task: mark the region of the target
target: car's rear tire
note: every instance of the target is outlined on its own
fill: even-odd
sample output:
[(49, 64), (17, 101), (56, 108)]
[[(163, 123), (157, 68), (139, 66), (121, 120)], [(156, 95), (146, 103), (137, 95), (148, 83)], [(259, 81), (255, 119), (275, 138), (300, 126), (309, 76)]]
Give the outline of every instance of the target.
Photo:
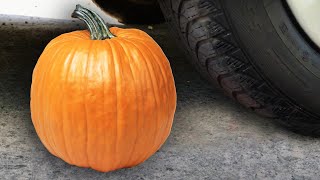
[(280, 123), (294, 131), (302, 134), (320, 136), (320, 67), (320, 55), (317, 49), (298, 26), (286, 5), (282, 0), (159, 0), (163, 12), (172, 30), (183, 46), (191, 56), (191, 61), (203, 75), (211, 81), (216, 83), (230, 96), (245, 106), (262, 115), (278, 119)]

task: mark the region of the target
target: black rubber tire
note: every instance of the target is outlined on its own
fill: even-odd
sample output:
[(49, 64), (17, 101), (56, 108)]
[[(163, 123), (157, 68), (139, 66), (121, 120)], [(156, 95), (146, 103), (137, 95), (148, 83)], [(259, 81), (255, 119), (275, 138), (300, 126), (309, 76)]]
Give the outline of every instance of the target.
[(211, 81), (217, 84), (231, 97), (243, 105), (264, 116), (278, 119), (281, 124), (297, 133), (314, 136), (320, 136), (320, 80), (317, 74), (319, 70), (316, 65), (320, 64), (320, 56), (315, 46), (304, 35), (283, 1), (279, 0), (159, 0), (163, 13), (173, 32), (183, 48), (187, 50), (191, 60), (201, 74)]

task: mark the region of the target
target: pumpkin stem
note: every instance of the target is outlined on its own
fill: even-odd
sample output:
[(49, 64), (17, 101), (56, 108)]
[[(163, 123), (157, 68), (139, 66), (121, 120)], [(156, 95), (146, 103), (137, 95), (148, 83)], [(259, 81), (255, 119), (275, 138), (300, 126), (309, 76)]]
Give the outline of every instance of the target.
[(76, 8), (72, 14), (72, 17), (77, 18), (85, 22), (90, 32), (90, 36), (92, 40), (99, 40), (110, 39), (116, 37), (116, 36), (111, 33), (108, 27), (100, 16), (96, 13), (90, 10), (85, 8), (78, 4), (77, 6), (76, 4)]

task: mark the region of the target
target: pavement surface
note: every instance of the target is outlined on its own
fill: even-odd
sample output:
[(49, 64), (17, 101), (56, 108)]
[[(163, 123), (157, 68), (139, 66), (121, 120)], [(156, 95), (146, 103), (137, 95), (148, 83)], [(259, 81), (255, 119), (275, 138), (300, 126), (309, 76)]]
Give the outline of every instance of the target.
[(35, 132), (30, 116), (29, 101), (29, 94), (32, 71), (37, 59), (48, 42), (54, 37), (62, 33), (84, 27), (76, 22), (52, 21), (26, 18), (18, 22), (8, 18), (0, 26), (0, 164), (0, 179), (95, 179), (197, 179), (320, 179), (320, 139), (302, 136), (291, 132), (278, 125), (276, 121), (260, 117), (249, 110), (244, 108), (224, 95), (219, 89), (214, 87), (201, 77), (188, 62), (185, 55), (179, 49), (170, 36), (166, 25), (156, 25), (153, 30), (148, 30), (146, 26), (134, 26), (148, 32), (161, 46), (169, 58), (175, 78), (178, 98), (177, 109), (171, 135), (160, 150), (144, 163), (136, 167), (107, 173), (102, 173), (89, 169), (80, 168), (69, 165), (49, 153), (41, 143)]

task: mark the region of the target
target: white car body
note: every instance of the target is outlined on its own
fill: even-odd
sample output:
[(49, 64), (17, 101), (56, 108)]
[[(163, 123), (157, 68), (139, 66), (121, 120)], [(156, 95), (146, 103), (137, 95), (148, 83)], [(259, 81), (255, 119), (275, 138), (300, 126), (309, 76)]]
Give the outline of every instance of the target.
[(320, 47), (320, 0), (287, 0), (288, 3), (291, 10), (299, 23), (304, 30), (314, 43), (319, 47)]
[(96, 12), (108, 23), (113, 24), (120, 24), (117, 19), (109, 15), (101, 9), (91, 0), (0, 0), (0, 4), (1, 6), (0, 10), (0, 14), (6, 15), (21, 16), (28, 16), (44, 18), (57, 19), (62, 19), (67, 20), (72, 19), (71, 16), (72, 13), (75, 8), (76, 4), (79, 4)]

